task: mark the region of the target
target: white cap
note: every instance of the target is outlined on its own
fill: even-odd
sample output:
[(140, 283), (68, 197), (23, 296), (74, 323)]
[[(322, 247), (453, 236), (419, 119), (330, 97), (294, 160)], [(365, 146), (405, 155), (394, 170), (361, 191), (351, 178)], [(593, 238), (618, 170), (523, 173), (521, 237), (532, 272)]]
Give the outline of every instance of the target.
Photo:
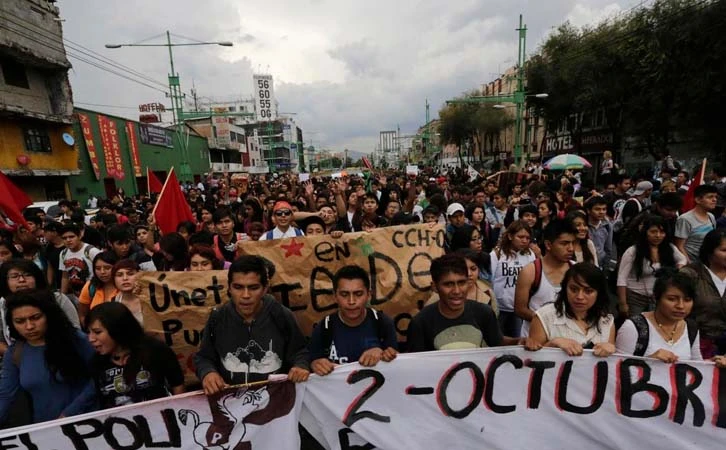
[(641, 195), (647, 191), (653, 189), (653, 185), (651, 182), (647, 181), (642, 181), (637, 184), (637, 185), (635, 189), (630, 191), (629, 194), (632, 196), (637, 196)]
[(459, 203), (453, 203), (448, 206), (446, 213), (447, 216), (451, 216), (458, 212), (462, 212), (462, 214), (465, 210), (463, 206)]

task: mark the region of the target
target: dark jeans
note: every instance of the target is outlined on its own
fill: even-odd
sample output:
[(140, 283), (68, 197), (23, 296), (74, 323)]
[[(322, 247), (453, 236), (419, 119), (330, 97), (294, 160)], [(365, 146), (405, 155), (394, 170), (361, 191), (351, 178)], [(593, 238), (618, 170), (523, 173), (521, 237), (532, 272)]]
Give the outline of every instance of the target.
[(517, 316), (514, 312), (504, 311), (500, 310), (498, 319), (501, 330), (504, 336), (513, 337), (517, 338), (520, 337), (522, 324), (522, 319)]

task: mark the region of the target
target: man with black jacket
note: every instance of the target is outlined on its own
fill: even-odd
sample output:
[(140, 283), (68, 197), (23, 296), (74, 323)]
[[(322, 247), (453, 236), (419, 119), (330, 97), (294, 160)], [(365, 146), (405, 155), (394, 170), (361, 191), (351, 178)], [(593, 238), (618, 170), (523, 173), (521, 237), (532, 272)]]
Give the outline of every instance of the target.
[(288, 379), (294, 382), (305, 382), (309, 375), (309, 355), (304, 338), (291, 311), (268, 295), (269, 283), (268, 271), (263, 258), (247, 255), (239, 258), (231, 264), (228, 274), (228, 290), (231, 300), (226, 304), (212, 312), (204, 329), (199, 350), (194, 358), (197, 374), (207, 395), (215, 394), (228, 386), (265, 380), (272, 374), (287, 373)]
[(665, 225), (666, 239), (673, 241), (675, 234), (675, 225), (678, 213), (682, 205), (682, 198), (678, 193), (670, 192), (660, 195), (650, 208), (645, 209), (628, 222), (627, 226), (621, 230), (616, 246), (620, 255), (629, 247), (635, 244), (639, 233), (641, 224), (647, 219), (653, 216), (659, 216), (664, 219)]

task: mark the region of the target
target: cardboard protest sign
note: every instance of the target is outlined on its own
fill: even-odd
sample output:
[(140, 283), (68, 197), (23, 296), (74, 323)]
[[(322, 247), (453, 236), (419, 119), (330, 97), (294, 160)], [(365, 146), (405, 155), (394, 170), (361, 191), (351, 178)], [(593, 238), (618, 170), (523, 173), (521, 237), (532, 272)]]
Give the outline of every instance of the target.
[[(421, 309), (431, 295), (430, 262), (444, 253), (444, 229), (440, 226), (417, 225), (382, 228), (373, 232), (349, 233), (337, 240), (325, 235), (243, 243), (242, 253), (262, 256), (275, 264), (276, 270), (270, 284), (270, 291), (276, 298), (293, 311), (304, 334), (309, 335), (314, 324), (337, 308), (333, 297), (332, 278), (337, 270), (345, 265), (358, 264), (370, 273), (371, 281), (371, 306), (381, 310), (394, 319), (398, 331), (403, 339), (411, 317)], [(200, 342), (202, 331), (212, 308), (228, 301), (227, 288), (227, 273), (223, 271), (200, 272), (144, 272), (139, 279), (142, 290), (141, 298), (145, 330), (165, 335), (166, 342), (177, 354), (190, 382), (193, 378), (192, 357)]]

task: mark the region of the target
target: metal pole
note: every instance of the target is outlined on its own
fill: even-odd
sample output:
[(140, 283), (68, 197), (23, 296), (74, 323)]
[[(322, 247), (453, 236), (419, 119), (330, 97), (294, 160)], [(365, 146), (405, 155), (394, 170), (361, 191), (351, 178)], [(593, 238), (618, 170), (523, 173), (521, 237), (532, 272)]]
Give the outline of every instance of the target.
[(514, 96), (516, 108), (514, 141), (514, 162), (518, 167), (521, 163), (522, 153), (522, 120), (525, 96), (524, 87), (524, 68), (526, 47), (526, 33), (527, 29), (523, 22), (523, 18), (520, 13), (519, 28), (516, 30), (519, 32), (518, 49), (517, 89)]

